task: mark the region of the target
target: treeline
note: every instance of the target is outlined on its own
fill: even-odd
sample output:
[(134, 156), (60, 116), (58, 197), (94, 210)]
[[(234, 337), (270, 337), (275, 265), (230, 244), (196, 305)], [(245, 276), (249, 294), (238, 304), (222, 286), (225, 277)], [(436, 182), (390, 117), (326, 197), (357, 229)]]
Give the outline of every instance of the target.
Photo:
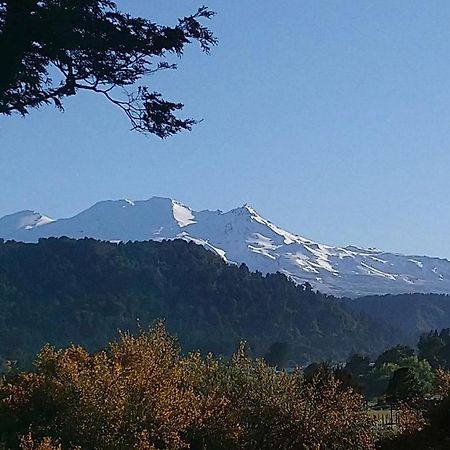
[(47, 345), (38, 355), (33, 372), (13, 373), (0, 379), (0, 443), (8, 449), (39, 450), (97, 449), (101, 450), (156, 449), (230, 450), (235, 449), (305, 449), (364, 450), (375, 449), (376, 427), (365, 408), (363, 398), (331, 376), (319, 373), (307, 380), (300, 372), (278, 373), (262, 361), (249, 358), (243, 342), (228, 362), (194, 352), (182, 357), (177, 345), (159, 323), (150, 332), (142, 332), (136, 337), (124, 334), (106, 350), (93, 354), (75, 345), (61, 351)]
[(392, 326), (401, 331), (411, 345), (415, 343), (421, 334), (426, 333), (430, 330), (438, 330), (450, 327), (450, 296), (447, 294), (427, 294), (415, 293), (411, 294), (370, 296), (353, 299), (344, 299), (340, 300), (344, 306), (355, 313), (361, 313), (375, 319)]
[(309, 286), (297, 286), (281, 274), (251, 273), (245, 265), (238, 266), (226, 264), (221, 258), (200, 246), (183, 241), (121, 243), (117, 244), (86, 239), (49, 238), (34, 244), (0, 242), (0, 356), (5, 361), (18, 361), (20, 365), (29, 365), (39, 349), (47, 342), (61, 348), (73, 343), (82, 345), (89, 351), (99, 350), (118, 335), (118, 330), (134, 332), (164, 318), (168, 330), (178, 337), (184, 351), (199, 350), (229, 357), (240, 341), (247, 340), (252, 356), (264, 356), (280, 365), (292, 366), (318, 360), (343, 361), (353, 349), (373, 355), (403, 339), (393, 328), (349, 311), (332, 297), (313, 292)]
[[(436, 389), (436, 370), (430, 365), (428, 361), (416, 353), (410, 346), (398, 345), (381, 353), (375, 360), (359, 354), (352, 354), (345, 364), (335, 366), (325, 363), (345, 384), (352, 387), (357, 391), (363, 394), (366, 399), (376, 402), (379, 406), (386, 405), (392, 406), (409, 399), (430, 395)], [(319, 365), (313, 364), (307, 370), (313, 370)]]
[[(315, 368), (314, 373), (276, 371), (262, 360), (250, 358), (245, 343), (241, 343), (231, 358), (227, 360), (196, 352), (183, 355), (177, 343), (166, 331), (163, 324), (159, 323), (148, 331), (142, 331), (136, 336), (123, 334), (103, 351), (91, 353), (77, 345), (62, 349), (46, 346), (39, 352), (32, 371), (22, 372), (12, 369), (0, 378), (0, 447), (11, 450), (132, 450), (160, 450), (189, 448), (193, 450), (275, 450), (319, 449), (342, 450), (443, 450), (449, 448), (450, 432), (448, 421), (450, 414), (450, 372), (438, 368), (432, 396), (412, 395), (396, 404), (397, 423), (394, 429), (381, 429), (367, 407), (363, 396), (341, 379), (339, 374), (328, 371), (324, 366)], [(385, 364), (395, 353), (402, 354), (408, 349), (398, 347), (380, 355), (376, 364)]]
[(318, 371), (331, 373), (347, 386), (364, 395), (365, 398), (373, 404), (395, 406), (403, 402), (408, 402), (414, 399), (430, 397), (436, 390), (439, 370), (450, 371), (450, 328), (439, 331), (435, 330), (420, 336), (416, 348), (400, 344), (385, 350), (375, 358), (358, 353), (352, 353), (345, 363), (321, 362), (311, 363), (304, 371), (305, 375), (309, 377)]

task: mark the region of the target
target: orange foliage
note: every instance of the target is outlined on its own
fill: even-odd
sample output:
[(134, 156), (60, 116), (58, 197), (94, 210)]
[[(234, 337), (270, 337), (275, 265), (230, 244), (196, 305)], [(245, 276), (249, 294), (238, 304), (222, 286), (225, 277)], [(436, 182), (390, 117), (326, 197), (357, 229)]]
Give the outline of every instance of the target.
[(277, 373), (262, 361), (248, 359), (243, 343), (229, 363), (209, 356), (203, 358), (198, 352), (182, 357), (176, 343), (166, 332), (163, 325), (159, 324), (136, 337), (125, 334), (105, 351), (90, 354), (80, 347), (73, 346), (61, 351), (46, 346), (37, 357), (35, 372), (18, 374), (0, 385), (0, 433), (5, 436), (7, 448), (21, 448), (25, 450), (88, 449), (137, 449), (144, 450), (167, 449), (303, 449), (373, 449), (375, 433), (373, 423), (366, 411), (361, 397), (331, 376), (316, 375), (311, 381), (306, 381), (300, 372), (291, 374)]

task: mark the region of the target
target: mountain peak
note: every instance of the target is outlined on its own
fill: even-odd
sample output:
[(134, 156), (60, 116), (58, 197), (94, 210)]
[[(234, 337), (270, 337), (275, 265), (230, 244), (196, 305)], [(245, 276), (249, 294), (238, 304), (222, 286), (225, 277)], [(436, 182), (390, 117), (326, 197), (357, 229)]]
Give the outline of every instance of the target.
[(253, 206), (248, 203), (245, 203), (242, 207), (242, 209), (247, 210), (249, 214), (258, 216), (259, 218), (260, 216), (257, 212)]
[(249, 216), (249, 217), (262, 219), (262, 217), (250, 204), (246, 203), (243, 206), (233, 209), (229, 212), (236, 214), (237, 215)]
[(0, 230), (8, 230), (12, 232), (25, 229), (29, 229), (40, 226), (44, 225), (53, 221), (54, 220), (50, 218), (32, 210), (23, 210), (0, 218)]

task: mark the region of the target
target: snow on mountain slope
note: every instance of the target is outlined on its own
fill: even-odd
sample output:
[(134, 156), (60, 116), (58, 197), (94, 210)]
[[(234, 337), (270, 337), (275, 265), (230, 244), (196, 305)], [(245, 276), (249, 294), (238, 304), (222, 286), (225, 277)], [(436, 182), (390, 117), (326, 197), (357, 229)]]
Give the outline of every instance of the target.
[(0, 237), (35, 243), (40, 237), (65, 236), (76, 238), (88, 237), (112, 241), (180, 239), (190, 240), (206, 247), (232, 263), (246, 263), (250, 269), (267, 273), (280, 271), (299, 283), (307, 281), (322, 292), (351, 297), (373, 294), (419, 292), (450, 293), (450, 260), (420, 256), (407, 256), (374, 249), (364, 249), (352, 246), (341, 248), (321, 244), (283, 230), (262, 217), (248, 205), (226, 212), (216, 211), (194, 211), (179, 202), (166, 198), (155, 197), (144, 201), (117, 200), (100, 202), (71, 218), (54, 220), (31, 211), (23, 211), (0, 219)]
[(7, 239), (12, 239), (16, 233), (25, 230), (29, 230), (52, 222), (53, 219), (30, 210), (25, 210), (0, 218), (0, 237)]

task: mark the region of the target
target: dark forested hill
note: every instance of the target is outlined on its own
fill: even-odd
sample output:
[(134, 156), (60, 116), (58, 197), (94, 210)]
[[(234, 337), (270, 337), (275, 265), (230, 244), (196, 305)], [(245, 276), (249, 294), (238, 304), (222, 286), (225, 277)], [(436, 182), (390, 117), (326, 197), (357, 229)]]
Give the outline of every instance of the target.
[(440, 330), (444, 328), (450, 328), (450, 295), (428, 294), (403, 294), (398, 295), (368, 296), (350, 300), (343, 300), (343, 304), (349, 309), (357, 313), (362, 313), (372, 318), (394, 326), (408, 336), (410, 342), (413, 343), (417, 342), (417, 338), (423, 333), (427, 333), (431, 330)]
[(138, 326), (146, 327), (157, 319), (165, 319), (169, 331), (177, 335), (184, 350), (198, 349), (228, 356), (235, 348), (239, 340), (247, 340), (254, 355), (264, 355), (271, 349), (282, 348), (286, 358), (299, 363), (326, 358), (335, 360), (345, 358), (353, 350), (372, 353), (403, 339), (390, 328), (370, 321), (358, 314), (350, 312), (331, 297), (314, 292), (307, 286), (297, 286), (280, 273), (263, 276), (259, 273), (250, 273), (246, 266), (227, 265), (218, 256), (193, 243), (183, 241), (141, 242), (115, 244), (87, 239), (79, 240), (49, 238), (34, 244), (0, 242), (0, 357), (27, 363), (38, 349), (46, 342), (62, 347), (72, 342), (82, 344), (92, 351), (102, 347), (121, 330), (135, 331)]

